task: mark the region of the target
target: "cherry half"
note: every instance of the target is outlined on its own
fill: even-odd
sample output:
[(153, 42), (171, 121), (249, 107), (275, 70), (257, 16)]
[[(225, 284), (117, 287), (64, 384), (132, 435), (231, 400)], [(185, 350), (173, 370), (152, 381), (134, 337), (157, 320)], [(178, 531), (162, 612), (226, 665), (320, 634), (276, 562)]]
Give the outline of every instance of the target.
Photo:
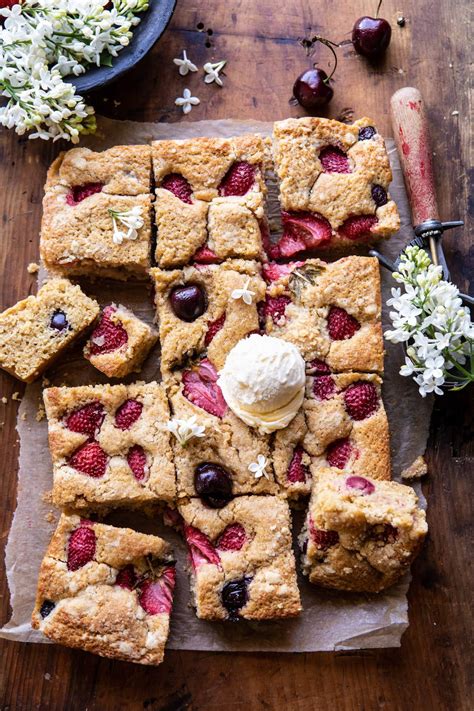
[(360, 17), (354, 25), (352, 33), (352, 42), (355, 50), (361, 55), (371, 59), (377, 59), (385, 52), (389, 45), (391, 37), (391, 26), (387, 20), (378, 17), (378, 13), (382, 0), (380, 0), (375, 18), (367, 16)]
[(207, 306), (206, 301), (206, 296), (203, 288), (198, 285), (192, 284), (188, 284), (183, 286), (177, 286), (172, 289), (170, 296), (171, 305), (174, 313), (181, 320), (188, 322), (194, 321), (202, 315), (205, 311)]

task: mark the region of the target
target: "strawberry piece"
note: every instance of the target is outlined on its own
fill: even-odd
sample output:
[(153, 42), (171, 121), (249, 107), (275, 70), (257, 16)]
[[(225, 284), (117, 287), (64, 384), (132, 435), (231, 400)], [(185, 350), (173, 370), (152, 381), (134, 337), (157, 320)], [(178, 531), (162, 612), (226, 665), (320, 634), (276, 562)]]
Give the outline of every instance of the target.
[(174, 566), (169, 566), (163, 570), (161, 577), (157, 580), (145, 580), (140, 584), (139, 602), (142, 608), (150, 615), (161, 614), (169, 614), (171, 610), (173, 602), (173, 595), (176, 579), (176, 571)]
[(220, 569), (221, 563), (219, 555), (208, 537), (198, 529), (185, 523), (184, 528), (184, 535), (187, 543), (190, 556), (194, 570), (200, 565), (206, 563), (217, 565)]
[(237, 551), (241, 549), (245, 543), (247, 538), (244, 527), (240, 523), (235, 523), (227, 526), (216, 542), (216, 548), (223, 551)]
[(368, 495), (372, 494), (375, 490), (374, 484), (367, 479), (363, 477), (359, 476), (351, 476), (346, 479), (346, 484), (347, 488), (348, 488), (360, 491), (364, 495)]
[(282, 211), (281, 215), (284, 230), (283, 235), (278, 244), (279, 252), (281, 257), (291, 257), (298, 252), (307, 250), (316, 249), (325, 246), (330, 242), (332, 235), (332, 229), (330, 223), (323, 216), (306, 212), (288, 212)]
[(287, 264), (280, 264), (272, 262), (263, 265), (263, 275), (267, 283), (271, 283), (289, 275), (296, 269), (304, 265), (305, 261), (297, 261)]
[(129, 564), (122, 569), (118, 572), (116, 577), (115, 584), (123, 588), (130, 590), (134, 589), (137, 583), (138, 579), (133, 565)]
[(344, 151), (334, 146), (329, 146), (320, 151), (319, 158), (324, 172), (333, 173), (352, 173), (348, 156)]
[(219, 189), (219, 195), (224, 197), (231, 196), (242, 196), (246, 194), (255, 183), (255, 167), (246, 162), (235, 162), (230, 168), (222, 180)]
[(377, 224), (378, 220), (374, 215), (362, 215), (360, 216), (353, 216), (348, 218), (339, 229), (340, 234), (344, 237), (351, 240), (355, 240), (370, 239), (372, 236), (371, 231), (374, 225)]
[(339, 542), (339, 536), (337, 531), (319, 529), (315, 527), (312, 519), (310, 516), (309, 521), (309, 527), (310, 535), (314, 543), (318, 549), (322, 550), (326, 550), (331, 547), (335, 545)]
[(290, 297), (284, 296), (272, 297), (267, 295), (263, 308), (263, 313), (265, 318), (270, 315), (274, 323), (278, 325), (281, 319), (285, 317), (285, 311), (287, 306), (291, 301)]
[(65, 424), (68, 429), (74, 432), (87, 435), (92, 438), (97, 436), (103, 422), (105, 415), (105, 411), (103, 406), (100, 402), (96, 401), (87, 404), (75, 410), (66, 417)]
[(223, 260), (218, 257), (215, 252), (205, 245), (198, 249), (194, 255), (193, 260), (198, 263), (202, 264), (206, 264), (221, 263)]
[(309, 467), (302, 462), (304, 450), (299, 444), (294, 450), (293, 454), (287, 473), (287, 482), (294, 483), (300, 482), (302, 483), (306, 482), (309, 476)]
[(102, 355), (116, 350), (125, 345), (128, 341), (128, 334), (121, 324), (115, 323), (111, 320), (112, 315), (116, 312), (117, 307), (111, 305), (104, 308), (99, 322), (92, 334), (89, 343), (90, 355)]
[(68, 194), (67, 193), (66, 200), (67, 204), (71, 206), (75, 206), (90, 196), (97, 193), (101, 192), (105, 184), (99, 183), (90, 183), (80, 186), (73, 186)]
[(123, 402), (117, 410), (115, 416), (115, 426), (119, 429), (123, 431), (130, 429), (133, 424), (138, 420), (141, 415), (143, 408), (143, 404), (135, 399), (129, 399)]
[(99, 478), (105, 475), (108, 458), (104, 451), (97, 442), (88, 442), (76, 450), (69, 459), (69, 465), (76, 470), (93, 478)]
[(192, 196), (193, 192), (188, 180), (181, 175), (173, 173), (166, 176), (161, 183), (161, 187), (171, 192), (172, 193), (183, 202), (188, 204), (192, 204)]
[(335, 467), (339, 469), (344, 469), (346, 466), (353, 452), (353, 448), (348, 438), (343, 438), (335, 441), (329, 445), (326, 451), (326, 460), (331, 467)]
[(226, 316), (225, 311), (219, 318), (212, 322), (208, 322), (208, 329), (205, 335), (205, 347), (209, 346), (216, 334), (222, 329), (225, 322)]
[(338, 307), (332, 306), (329, 311), (327, 319), (327, 325), (330, 338), (334, 340), (345, 340), (353, 337), (356, 332), (360, 329), (360, 323), (344, 309)]
[(137, 481), (143, 481), (147, 474), (147, 459), (145, 451), (140, 445), (136, 444), (130, 448), (127, 454), (127, 462), (133, 474)]
[(94, 558), (96, 547), (96, 536), (94, 530), (89, 526), (82, 525), (73, 531), (70, 535), (67, 546), (67, 566), (68, 570), (73, 571), (77, 570), (85, 565)]
[(218, 375), (213, 365), (208, 359), (203, 359), (197, 368), (183, 372), (182, 380), (183, 382), (183, 395), (196, 406), (201, 408), (207, 412), (218, 417), (222, 417), (226, 414), (228, 407), (221, 390), (217, 382)]
[(334, 380), (331, 376), (327, 375), (323, 375), (314, 378), (313, 387), (313, 393), (316, 399), (321, 401), (331, 399), (336, 393), (336, 385)]
[(379, 405), (379, 400), (376, 388), (371, 382), (359, 382), (351, 385), (344, 391), (344, 397), (345, 407), (348, 413), (354, 420), (359, 421), (367, 418), (375, 413)]
[(311, 374), (324, 375), (331, 373), (330, 367), (322, 360), (318, 358), (315, 358), (307, 364), (307, 372)]

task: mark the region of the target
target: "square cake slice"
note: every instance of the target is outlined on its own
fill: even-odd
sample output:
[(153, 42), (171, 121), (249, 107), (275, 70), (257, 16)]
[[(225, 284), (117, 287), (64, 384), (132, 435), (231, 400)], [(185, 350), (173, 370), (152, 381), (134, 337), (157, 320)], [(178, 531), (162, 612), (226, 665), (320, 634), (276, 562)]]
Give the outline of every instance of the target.
[(193, 601), (198, 618), (208, 620), (258, 620), (294, 617), (302, 610), (296, 578), (294, 554), (292, 548), (290, 513), (287, 503), (275, 496), (243, 496), (235, 499), (217, 511), (207, 507), (195, 498), (178, 506), (182, 519), (183, 531), (188, 547), (190, 562), (190, 572)]
[(168, 633), (175, 581), (175, 569), (170, 546), (161, 538), (94, 522), (75, 516), (62, 515), (42, 562), (39, 577), (36, 602), (32, 617), (32, 627), (42, 632), (54, 642), (70, 647), (77, 648), (106, 657), (144, 664), (157, 665), (162, 662)]
[(240, 339), (260, 328), (257, 305), (265, 296), (265, 284), (260, 275), (260, 265), (253, 261), (231, 260), (220, 265), (197, 265), (169, 271), (154, 268), (150, 271), (155, 288), (155, 299), (161, 346), (161, 364), (163, 372), (182, 366), (190, 358), (205, 353), (218, 370), (223, 366), (228, 353)]
[(264, 216), (265, 183), (264, 174), (268, 145), (259, 135), (249, 135), (233, 138), (198, 138), (174, 141), (168, 140), (157, 141), (152, 144), (152, 151), (156, 192), (156, 203), (155, 207), (157, 231), (156, 261), (161, 268), (184, 266), (192, 261), (207, 263), (219, 262), (228, 258), (258, 259), (263, 255), (261, 232)]
[(350, 125), (327, 119), (314, 117), (288, 119), (275, 123), (273, 149), (275, 166), (280, 182), (280, 198), (284, 231), (279, 243), (267, 247), (271, 258), (287, 258), (304, 251), (350, 249), (365, 243), (372, 243), (396, 233), (400, 225), (398, 209), (387, 191), (393, 175), (383, 139), (369, 118), (363, 118)]
[(383, 336), (381, 322), (381, 305), (380, 272), (377, 258), (349, 256), (331, 263), (313, 259), (285, 264), (268, 263), (263, 266), (263, 274), (268, 284), (265, 303), (261, 308), (261, 314), (267, 334), (285, 339), (297, 346), (306, 361), (323, 360), (332, 372), (356, 371), (383, 372)]
[(357, 592), (378, 592), (394, 584), (407, 570), (419, 551), (427, 530), (425, 512), (419, 508), (417, 496), (412, 488), (395, 482), (380, 481), (372, 477), (343, 473), (333, 468), (327, 469), (319, 468), (315, 465), (313, 469), (313, 485), (307, 520), (301, 536), (303, 572), (309, 576), (310, 582), (326, 587)]
[(332, 375), (327, 373), (316, 372), (307, 377), (306, 392), (302, 408), (286, 428), (275, 433), (273, 448), (273, 462), (277, 481), (291, 499), (309, 494), (311, 489), (310, 463), (322, 467), (329, 466), (359, 474), (369, 471), (374, 479), (391, 479), (389, 426), (381, 396), (381, 379), (373, 374), (352, 373)]
[(102, 510), (117, 507), (136, 507), (175, 499), (175, 475), (168, 429), (169, 409), (164, 391), (160, 383), (146, 383), (49, 388), (44, 391), (44, 399), (48, 421), (49, 443), (53, 464), (53, 502), (61, 508)]
[(239, 419), (228, 407), (217, 381), (218, 374), (209, 359), (203, 359), (187, 369), (171, 373), (164, 379), (172, 414), (171, 427), (174, 432), (173, 441), (174, 460), (176, 469), (178, 497), (199, 496), (211, 505), (217, 507), (223, 505), (235, 495), (248, 494), (277, 493), (277, 488), (274, 479), (270, 448), (270, 436), (262, 434)]
[(99, 313), (99, 306), (96, 301), (87, 297), (79, 287), (64, 279), (52, 279), (41, 287), (36, 296), (32, 295), (14, 305), (0, 314), (0, 367), (21, 380), (31, 382), (47, 369), (61, 353), (83, 335), (92, 325)]

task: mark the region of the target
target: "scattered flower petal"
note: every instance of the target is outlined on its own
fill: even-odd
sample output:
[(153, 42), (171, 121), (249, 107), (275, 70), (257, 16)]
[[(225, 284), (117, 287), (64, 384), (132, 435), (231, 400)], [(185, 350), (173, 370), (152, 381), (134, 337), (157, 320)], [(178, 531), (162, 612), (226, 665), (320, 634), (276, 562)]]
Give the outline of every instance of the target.
[(186, 87), (183, 92), (183, 97), (176, 98), (175, 103), (178, 106), (182, 107), (183, 113), (188, 114), (191, 110), (193, 106), (200, 104), (199, 98), (192, 96), (191, 91)]
[(234, 300), (242, 299), (246, 305), (251, 305), (253, 301), (253, 296), (255, 296), (255, 292), (249, 289), (250, 280), (250, 276), (246, 281), (246, 282), (243, 288), (239, 289), (234, 289), (231, 294), (231, 298), (236, 299)]
[(203, 67), (205, 74), (204, 81), (208, 84), (215, 82), (218, 86), (223, 87), (223, 82), (220, 76), (220, 73), (227, 63), (225, 59), (221, 61), (216, 63), (212, 63), (208, 62)]
[(264, 476), (269, 480), (270, 476), (266, 469), (269, 463), (265, 456), (260, 453), (257, 457), (257, 462), (253, 462), (248, 466), (248, 470), (253, 473), (255, 478), (258, 479)]
[(177, 58), (173, 59), (174, 64), (179, 67), (179, 74), (182, 76), (186, 76), (190, 72), (197, 72), (198, 70), (197, 66), (190, 60), (188, 59), (187, 55), (186, 50), (183, 50), (183, 58), (181, 59)]

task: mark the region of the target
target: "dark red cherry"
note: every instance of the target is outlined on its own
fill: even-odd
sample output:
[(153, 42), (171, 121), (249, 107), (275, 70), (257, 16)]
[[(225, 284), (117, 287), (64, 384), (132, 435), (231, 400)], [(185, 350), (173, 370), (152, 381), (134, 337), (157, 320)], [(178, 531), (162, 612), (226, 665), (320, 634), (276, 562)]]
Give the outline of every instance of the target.
[(375, 136), (377, 132), (374, 126), (367, 126), (362, 128), (359, 130), (359, 134), (358, 136), (359, 140), (369, 140), (373, 138), (373, 136)]
[(219, 465), (211, 463), (202, 463), (196, 467), (194, 478), (194, 484), (197, 493), (206, 504), (212, 508), (221, 508), (227, 504), (232, 498), (232, 479), (228, 471), (223, 467)]
[(313, 110), (324, 106), (332, 99), (334, 91), (329, 84), (329, 79), (326, 73), (322, 69), (314, 68), (304, 72), (297, 78), (293, 88), (293, 94), (299, 104), (308, 110)]
[(387, 20), (380, 18), (374, 18), (365, 16), (358, 19), (353, 27), (352, 40), (354, 48), (359, 54), (371, 59), (375, 59), (381, 56), (385, 52), (389, 45), (391, 37), (391, 27)]
[(53, 314), (50, 321), (50, 327), (60, 332), (65, 330), (69, 328), (69, 324), (65, 313), (60, 309), (56, 309)]
[(248, 601), (248, 586), (249, 578), (243, 578), (236, 580), (227, 582), (222, 589), (221, 597), (223, 606), (228, 610), (231, 619), (236, 617), (238, 612)]
[(52, 601), (48, 599), (44, 600), (41, 606), (40, 611), (41, 616), (43, 619), (49, 615), (55, 607), (55, 603)]
[(374, 201), (377, 207), (380, 207), (388, 203), (388, 198), (386, 190), (381, 186), (377, 184), (374, 184), (371, 189), (371, 194)]
[(202, 315), (206, 309), (206, 296), (202, 287), (194, 284), (186, 284), (188, 285), (174, 287), (171, 292), (170, 297), (171, 304), (173, 311), (178, 318), (186, 322), (192, 322)]

